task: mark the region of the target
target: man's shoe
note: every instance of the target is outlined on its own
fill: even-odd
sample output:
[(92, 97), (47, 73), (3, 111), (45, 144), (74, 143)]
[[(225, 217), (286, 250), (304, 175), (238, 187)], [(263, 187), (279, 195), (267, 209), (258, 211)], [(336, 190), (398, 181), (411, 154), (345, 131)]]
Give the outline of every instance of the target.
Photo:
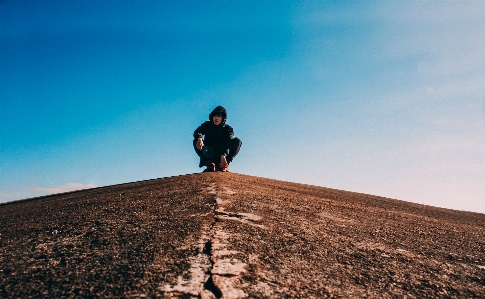
[(229, 172), (228, 165), (224, 166), (226, 167), (219, 167), (221, 166), (217, 167), (217, 171), (225, 172)]
[(202, 172), (212, 172), (216, 171), (216, 167), (215, 163), (214, 163), (210, 161), (206, 163), (207, 168)]

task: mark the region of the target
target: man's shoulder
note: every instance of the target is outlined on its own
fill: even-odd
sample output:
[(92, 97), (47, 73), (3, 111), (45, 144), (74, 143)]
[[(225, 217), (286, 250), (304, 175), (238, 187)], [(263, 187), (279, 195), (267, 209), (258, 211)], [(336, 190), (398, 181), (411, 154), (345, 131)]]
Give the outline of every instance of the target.
[(224, 127), (226, 131), (230, 133), (231, 132), (233, 132), (233, 129), (230, 125), (226, 124), (225, 123)]

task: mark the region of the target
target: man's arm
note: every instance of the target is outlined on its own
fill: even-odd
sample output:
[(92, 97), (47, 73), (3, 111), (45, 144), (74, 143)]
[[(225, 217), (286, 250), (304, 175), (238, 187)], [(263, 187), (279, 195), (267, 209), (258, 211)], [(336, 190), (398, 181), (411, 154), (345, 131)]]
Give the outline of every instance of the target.
[(202, 138), (205, 134), (205, 123), (201, 124), (194, 132), (193, 135), (194, 139)]
[(197, 140), (196, 147), (199, 151), (201, 151), (204, 145), (203, 140), (202, 138), (198, 138)]
[(228, 125), (226, 125), (226, 136), (224, 144), (224, 150), (223, 155), (224, 157), (228, 155), (230, 151), (231, 143), (231, 141), (234, 137), (234, 132), (232, 127)]
[(221, 157), (220, 162), (220, 167), (222, 168), (226, 168), (228, 165), (226, 158), (227, 157), (223, 154)]
[(234, 137), (234, 134), (232, 126), (226, 125), (226, 135), (224, 145), (224, 151), (220, 159), (220, 166), (222, 169), (226, 169), (228, 165), (228, 163), (226, 159), (226, 156), (230, 153), (231, 141)]
[(203, 139), (202, 139), (205, 134), (205, 123), (203, 123), (195, 130), (193, 135), (195, 140), (196, 138), (197, 140), (196, 147), (199, 151), (202, 150), (203, 145), (204, 147)]

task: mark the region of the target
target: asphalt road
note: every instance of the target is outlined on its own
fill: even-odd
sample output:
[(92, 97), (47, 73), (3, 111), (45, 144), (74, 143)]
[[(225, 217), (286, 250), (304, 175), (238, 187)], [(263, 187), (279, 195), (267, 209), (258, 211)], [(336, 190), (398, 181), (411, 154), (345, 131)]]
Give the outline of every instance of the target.
[(0, 298), (111, 297), (200, 298), (485, 298), (485, 215), (436, 208), (368, 195), (231, 173), (204, 173), (111, 186), (50, 196), (0, 205)]

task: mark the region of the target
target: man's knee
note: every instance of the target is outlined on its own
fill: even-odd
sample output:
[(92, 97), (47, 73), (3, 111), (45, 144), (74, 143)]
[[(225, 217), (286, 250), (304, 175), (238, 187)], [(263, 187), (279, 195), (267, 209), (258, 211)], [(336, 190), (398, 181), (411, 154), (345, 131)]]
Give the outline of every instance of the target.
[(233, 158), (237, 155), (241, 147), (242, 143), (242, 142), (238, 137), (234, 137), (236, 138), (231, 139), (231, 146), (229, 154), (227, 158), (228, 162), (232, 162)]
[(231, 141), (231, 149), (237, 149), (237, 151), (239, 150), (242, 144), (242, 142), (238, 137), (234, 137)]

